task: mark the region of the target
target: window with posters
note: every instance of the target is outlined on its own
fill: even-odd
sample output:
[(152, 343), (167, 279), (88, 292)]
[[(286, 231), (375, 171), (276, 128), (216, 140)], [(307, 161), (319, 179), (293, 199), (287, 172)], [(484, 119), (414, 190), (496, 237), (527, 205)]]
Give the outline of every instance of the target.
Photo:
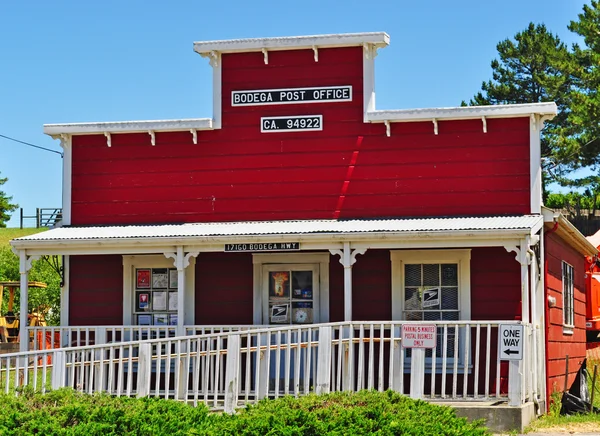
[(255, 283), (254, 288), (254, 324), (298, 325), (327, 322), (329, 318), (329, 253), (258, 253), (253, 255)]
[(155, 325), (159, 326), (172, 325), (177, 325), (177, 301), (178, 297), (177, 288), (177, 270), (173, 268), (135, 268), (135, 274), (134, 278), (135, 282), (134, 321), (134, 325)]
[[(172, 260), (162, 255), (123, 255), (123, 325), (176, 326), (178, 319), (178, 300), (181, 296), (178, 292), (178, 273), (173, 264)], [(187, 325), (194, 325), (195, 284), (194, 273), (195, 258), (191, 257), (190, 266), (185, 269), (184, 305), (183, 322)]]

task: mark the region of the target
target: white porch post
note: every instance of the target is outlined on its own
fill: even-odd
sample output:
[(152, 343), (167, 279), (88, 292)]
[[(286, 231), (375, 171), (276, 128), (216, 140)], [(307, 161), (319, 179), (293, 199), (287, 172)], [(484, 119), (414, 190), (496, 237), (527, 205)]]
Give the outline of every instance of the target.
[(177, 305), (177, 321), (176, 336), (185, 336), (185, 311), (186, 307), (185, 302), (185, 291), (186, 287), (185, 270), (190, 264), (190, 259), (192, 256), (196, 257), (199, 253), (198, 251), (185, 253), (183, 246), (176, 246), (176, 252), (164, 252), (165, 257), (174, 259), (174, 265), (177, 270), (178, 278), (178, 283), (177, 292), (178, 296)]
[(28, 272), (31, 268), (33, 260), (39, 258), (39, 256), (28, 256), (25, 250), (19, 251), (20, 267), (20, 319), (19, 323), (20, 331), (20, 351), (23, 352), (28, 351), (29, 343), (28, 318)]
[(185, 336), (185, 327), (184, 329), (185, 321), (185, 278), (184, 255), (182, 246), (177, 246), (177, 258), (176, 263), (178, 278), (178, 299), (177, 301), (178, 305), (177, 310), (178, 314), (177, 319), (177, 336)]
[(331, 254), (340, 256), (340, 262), (344, 268), (344, 321), (352, 321), (352, 266), (356, 261), (356, 256), (359, 254), (364, 254), (367, 249), (365, 248), (352, 250), (350, 246), (350, 242), (343, 242), (343, 250), (335, 249), (330, 249)]

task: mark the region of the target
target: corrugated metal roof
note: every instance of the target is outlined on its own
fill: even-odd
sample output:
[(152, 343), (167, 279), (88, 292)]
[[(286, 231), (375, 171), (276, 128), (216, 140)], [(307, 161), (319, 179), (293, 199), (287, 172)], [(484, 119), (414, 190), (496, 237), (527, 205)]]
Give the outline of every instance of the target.
[(151, 238), (162, 238), (226, 236), (284, 235), (326, 233), (338, 234), (347, 233), (447, 232), (456, 231), (513, 230), (529, 230), (542, 223), (542, 215), (526, 215), (518, 216), (470, 217), (435, 218), (339, 220), (311, 220), (211, 223), (194, 223), (171, 225), (67, 227), (58, 228), (16, 239), (19, 241), (52, 241)]

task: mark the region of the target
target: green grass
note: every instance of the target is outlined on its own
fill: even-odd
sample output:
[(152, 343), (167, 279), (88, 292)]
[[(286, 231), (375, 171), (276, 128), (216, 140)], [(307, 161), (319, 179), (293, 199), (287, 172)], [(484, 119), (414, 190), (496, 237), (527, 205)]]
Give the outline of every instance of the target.
[[(600, 414), (590, 413), (565, 416), (560, 416), (561, 400), (562, 393), (556, 392), (552, 397), (548, 413), (532, 423), (526, 430), (526, 432), (539, 432), (553, 428), (560, 428), (572, 431), (600, 432)], [(589, 374), (588, 385), (590, 395), (595, 388), (594, 402), (594, 406), (600, 408), (600, 362), (588, 359), (587, 366)], [(594, 365), (598, 365), (597, 376), (595, 387), (592, 384), (592, 380)]]
[(9, 241), (12, 239), (37, 233), (47, 230), (47, 228), (26, 228), (22, 229), (16, 228), (0, 228), (0, 248), (5, 246), (9, 246)]

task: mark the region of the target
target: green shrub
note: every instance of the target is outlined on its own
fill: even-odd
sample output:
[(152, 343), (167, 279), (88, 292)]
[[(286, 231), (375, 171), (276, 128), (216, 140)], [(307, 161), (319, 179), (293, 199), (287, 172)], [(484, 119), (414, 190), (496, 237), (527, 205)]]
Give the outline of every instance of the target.
[(166, 435), (359, 435), (484, 435), (489, 434), (480, 422), (469, 423), (463, 418), (457, 418), (452, 409), (410, 399), (393, 392), (380, 393), (372, 391), (364, 391), (357, 393), (337, 393), (319, 396), (313, 395), (299, 398), (285, 397), (275, 400), (264, 400), (255, 405), (246, 407), (234, 415), (212, 413), (204, 406), (193, 407), (176, 401), (151, 398), (138, 399), (111, 397), (105, 394), (87, 395), (66, 388), (43, 395), (26, 392), (17, 397), (13, 395), (0, 395), (0, 402), (5, 413), (0, 413), (0, 435)]

